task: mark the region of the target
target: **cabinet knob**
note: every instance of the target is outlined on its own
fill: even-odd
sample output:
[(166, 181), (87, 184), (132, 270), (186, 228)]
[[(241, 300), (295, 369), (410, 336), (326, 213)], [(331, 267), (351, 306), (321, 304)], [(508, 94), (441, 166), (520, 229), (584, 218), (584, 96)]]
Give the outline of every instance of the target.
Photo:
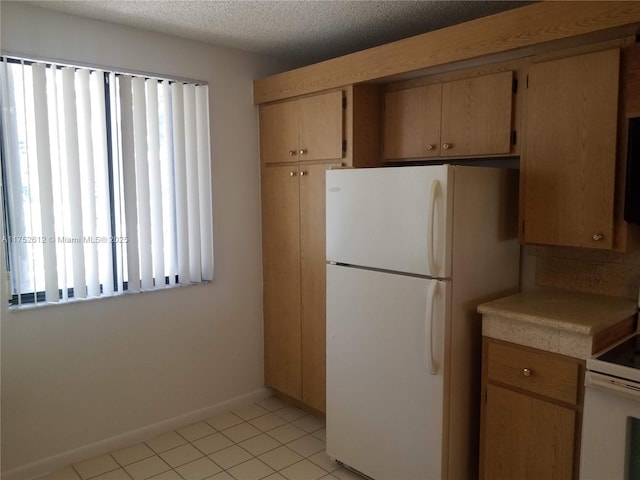
[(295, 150), (289, 150), (288, 154), (290, 155), (288, 156), (293, 156), (297, 153), (296, 152)]
[(434, 145), (432, 144), (427, 144), (426, 146), (427, 150), (431, 151), (432, 150), (434, 149)]
[(451, 144), (445, 143), (442, 145), (442, 147), (445, 151), (446, 150), (450, 149), (452, 146)]
[(297, 175), (297, 172), (295, 171), (291, 171), (289, 174), (290, 177), (293, 177)]
[(599, 241), (603, 239), (603, 235), (598, 233), (597, 233), (592, 236), (592, 237), (594, 241)]
[(300, 155), (303, 155), (307, 153), (307, 150), (305, 149), (300, 149), (299, 152)]
[(528, 368), (524, 368), (522, 373), (523, 373), (524, 376), (527, 377), (531, 376), (532, 371)]
[(301, 171), (300, 174), (300, 176), (308, 176), (308, 172), (304, 171)]

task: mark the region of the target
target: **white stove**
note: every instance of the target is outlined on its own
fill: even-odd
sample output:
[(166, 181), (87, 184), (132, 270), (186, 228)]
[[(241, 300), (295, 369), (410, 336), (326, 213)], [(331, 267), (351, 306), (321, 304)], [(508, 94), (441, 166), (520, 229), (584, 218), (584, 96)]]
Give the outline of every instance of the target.
[(602, 387), (606, 388), (606, 385), (602, 385), (601, 381), (605, 376), (608, 381), (608, 383), (616, 388), (627, 388), (630, 395), (640, 395), (640, 359), (640, 332), (635, 334), (595, 356), (587, 360), (586, 364), (588, 372), (585, 385), (587, 386)]
[(585, 395), (582, 432), (580, 478), (598, 480), (609, 479), (632, 480), (640, 479), (640, 331), (632, 335), (586, 361), (587, 371), (585, 377)]

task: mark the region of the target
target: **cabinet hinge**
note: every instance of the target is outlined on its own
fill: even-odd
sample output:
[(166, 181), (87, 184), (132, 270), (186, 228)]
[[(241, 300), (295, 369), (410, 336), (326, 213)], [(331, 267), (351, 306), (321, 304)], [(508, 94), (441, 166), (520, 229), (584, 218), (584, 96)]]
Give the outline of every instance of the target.
[(522, 232), (522, 235), (526, 234), (525, 233), (525, 222), (523, 219), (521, 228)]
[(511, 136), (511, 143), (512, 145), (516, 145), (517, 141), (517, 131), (512, 131)]
[(342, 151), (345, 152), (347, 151), (347, 140), (343, 140), (342, 145)]
[(512, 93), (515, 94), (517, 93), (518, 87), (518, 81), (515, 77), (512, 82)]
[(347, 106), (347, 101), (346, 97), (343, 97), (342, 100), (342, 108), (346, 108)]

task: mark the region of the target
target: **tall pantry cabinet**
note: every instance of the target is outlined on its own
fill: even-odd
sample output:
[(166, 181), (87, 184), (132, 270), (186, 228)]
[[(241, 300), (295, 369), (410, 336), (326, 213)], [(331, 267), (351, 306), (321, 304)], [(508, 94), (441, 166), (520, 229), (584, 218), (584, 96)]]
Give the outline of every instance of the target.
[(279, 393), (317, 412), (325, 412), (325, 170), (330, 169), (373, 164), (379, 153), (380, 124), (379, 119), (380, 98), (377, 87), (364, 85), (260, 106), (261, 185), (262, 193), (263, 292), (265, 369), (265, 383)]

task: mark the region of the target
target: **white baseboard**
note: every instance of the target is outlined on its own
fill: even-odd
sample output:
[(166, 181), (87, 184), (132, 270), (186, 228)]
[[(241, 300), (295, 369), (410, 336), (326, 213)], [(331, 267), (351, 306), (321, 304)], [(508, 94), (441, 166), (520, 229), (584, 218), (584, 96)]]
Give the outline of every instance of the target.
[(58, 470), (69, 465), (127, 447), (150, 439), (156, 436), (231, 410), (263, 399), (271, 395), (271, 391), (267, 388), (262, 388), (247, 394), (235, 397), (213, 405), (158, 422), (153, 424), (71, 450), (66, 451), (1, 473), (2, 480), (27, 480), (36, 478)]

